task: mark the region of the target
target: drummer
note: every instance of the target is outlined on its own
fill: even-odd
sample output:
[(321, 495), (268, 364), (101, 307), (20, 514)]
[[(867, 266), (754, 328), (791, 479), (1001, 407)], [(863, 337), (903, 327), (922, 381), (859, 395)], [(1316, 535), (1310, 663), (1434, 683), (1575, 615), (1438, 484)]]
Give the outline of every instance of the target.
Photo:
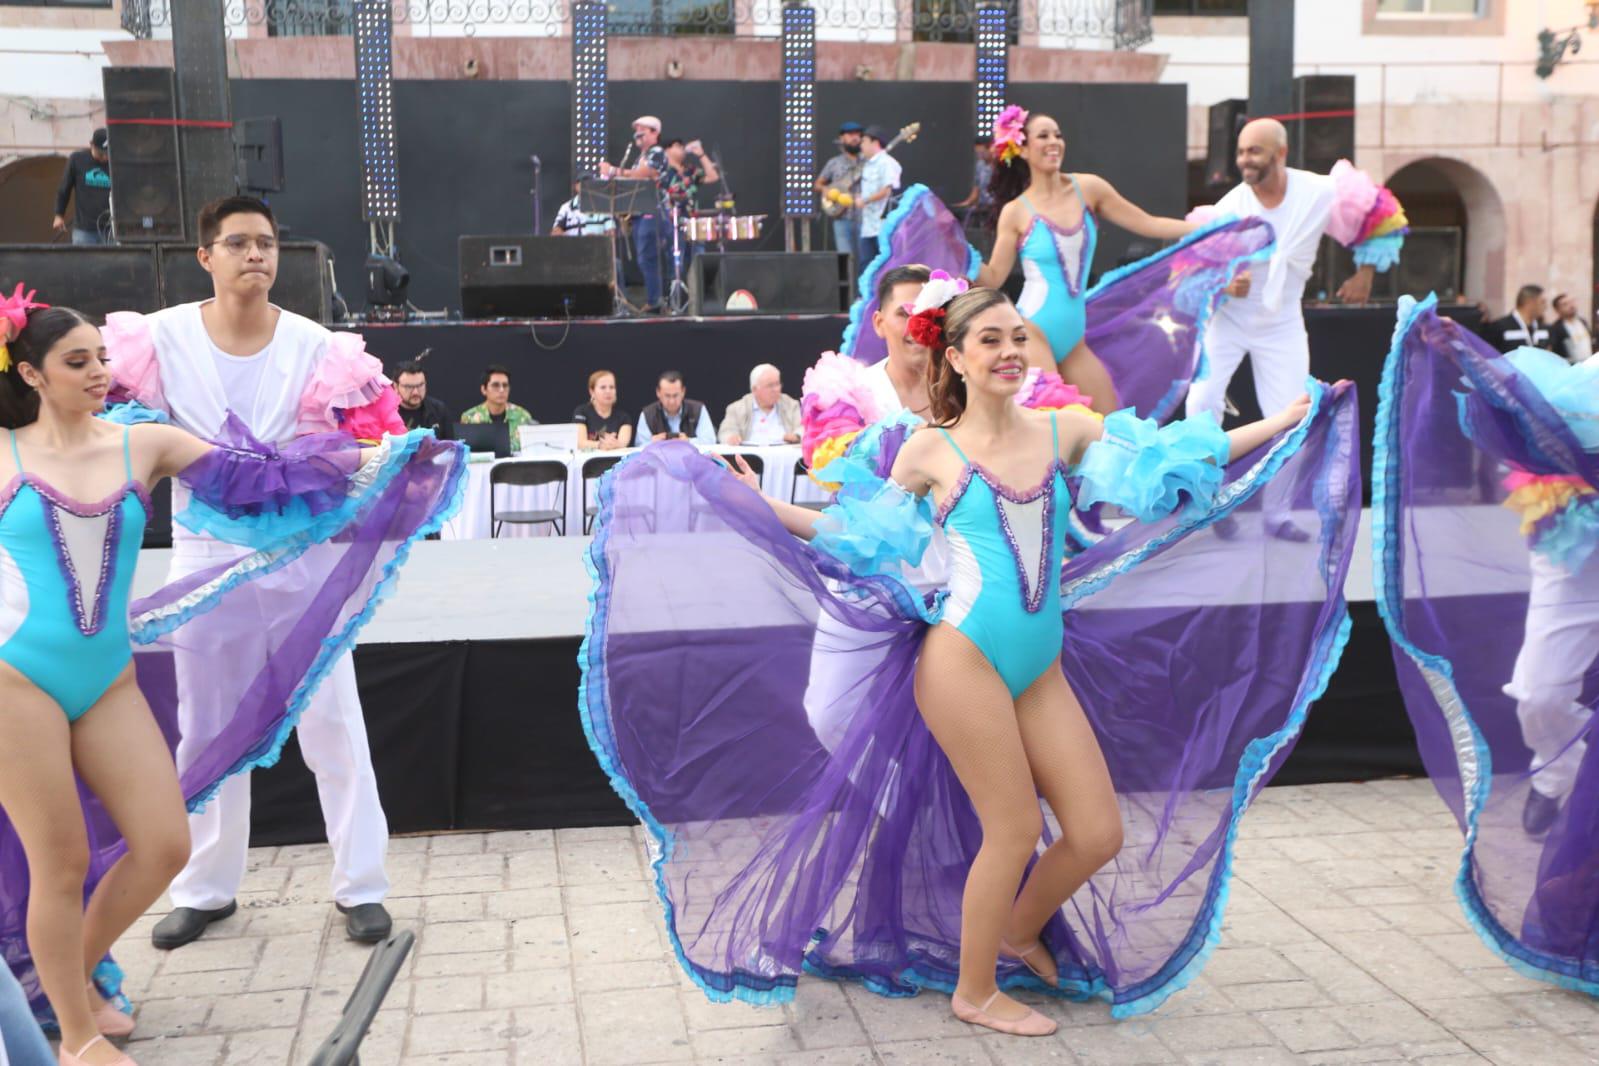
[[(698, 209), (697, 197), (701, 184), (720, 181), (720, 175), (713, 161), (706, 154), (699, 139), (686, 143), (682, 140), (674, 138), (665, 143), (665, 153), (669, 168), (661, 175), (661, 186), (671, 206), (675, 207), (680, 227), (683, 219), (692, 217)], [(683, 273), (686, 278), (691, 257), (703, 250), (703, 243), (685, 240), (683, 246)]]

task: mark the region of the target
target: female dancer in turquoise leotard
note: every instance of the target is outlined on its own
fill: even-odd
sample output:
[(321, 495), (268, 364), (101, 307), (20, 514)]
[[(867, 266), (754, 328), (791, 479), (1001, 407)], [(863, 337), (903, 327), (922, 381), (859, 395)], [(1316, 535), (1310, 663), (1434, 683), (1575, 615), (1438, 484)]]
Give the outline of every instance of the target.
[(1062, 173), (1065, 142), (1058, 124), (1050, 116), (1009, 108), (996, 125), (996, 146), (1003, 153), (994, 166), (991, 190), (999, 210), (993, 254), (974, 279), (978, 286), (1002, 287), (1020, 256), (1026, 280), (1017, 307), (1030, 326), (1029, 362), (1054, 372), (1092, 398), (1094, 409), (1106, 414), (1120, 407), (1109, 374), (1084, 341), (1086, 290), (1101, 218), (1138, 235), (1159, 240), (1178, 240), (1197, 226), (1179, 219), (1153, 217), (1121, 196), (1109, 182), (1096, 175)]
[[(946, 302), (931, 384), (934, 428), (913, 433), (896, 455), (889, 480), (861, 510), (872, 512), (862, 529), (912, 528), (933, 500), (948, 540), (952, 575), (939, 620), (928, 632), (916, 667), (915, 694), (922, 717), (956, 773), (981, 822), (983, 840), (966, 878), (961, 916), (961, 957), (952, 1010), (965, 1021), (1016, 1035), (1049, 1035), (1056, 1024), (998, 989), (995, 962), (1002, 951), (1054, 983), (1055, 964), (1038, 939), (1047, 921), (1122, 845), (1122, 822), (1109, 772), (1094, 731), (1059, 666), (1064, 630), (1059, 588), (1070, 496), (1067, 473), (1081, 480), (1082, 504), (1110, 498), (1152, 520), (1168, 513), (1178, 488), (1213, 493), (1222, 476), (1217, 464), (1254, 449), (1301, 420), (1309, 397), (1270, 418), (1225, 434), (1209, 421), (1180, 422), (1156, 431), (1125, 410), (1102, 421), (1082, 412), (1037, 413), (1014, 403), (1026, 371), (1029, 326), (1002, 292), (975, 288)], [(767, 498), (788, 531), (829, 552), (850, 533), (848, 513), (835, 517)], [(1062, 829), (1022, 881), (1042, 831), (1038, 794), (1048, 802)], [(1144, 429), (1156, 442), (1139, 451), (1127, 430)], [(740, 459), (741, 480), (759, 492), (758, 479)]]

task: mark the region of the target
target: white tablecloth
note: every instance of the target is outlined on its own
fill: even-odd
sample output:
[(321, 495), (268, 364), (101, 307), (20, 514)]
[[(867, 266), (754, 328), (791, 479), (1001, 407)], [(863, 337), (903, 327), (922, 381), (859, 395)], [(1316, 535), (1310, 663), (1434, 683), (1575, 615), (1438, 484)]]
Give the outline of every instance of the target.
[[(564, 488), (556, 484), (527, 487), (500, 484), (497, 489), (497, 511), (564, 510), (566, 535), (579, 536), (585, 532), (585, 466), (635, 454), (642, 449), (633, 448), (610, 451), (562, 451), (551, 449), (529, 449), (513, 458), (470, 463), (462, 509), (442, 530), (442, 539), (474, 539), (491, 537), (489, 474), (494, 467), (506, 463), (541, 461), (562, 463), (567, 470)], [(803, 503), (825, 501), (828, 495), (806, 476), (796, 478), (795, 467), (802, 454), (798, 445), (732, 447), (719, 445), (702, 449), (724, 455), (739, 454), (761, 457), (763, 468), (761, 477), (762, 491), (776, 499)], [(558, 536), (562, 530), (553, 523), (529, 524), (503, 523), (499, 536)], [(588, 503), (592, 505), (596, 480), (590, 479)]]

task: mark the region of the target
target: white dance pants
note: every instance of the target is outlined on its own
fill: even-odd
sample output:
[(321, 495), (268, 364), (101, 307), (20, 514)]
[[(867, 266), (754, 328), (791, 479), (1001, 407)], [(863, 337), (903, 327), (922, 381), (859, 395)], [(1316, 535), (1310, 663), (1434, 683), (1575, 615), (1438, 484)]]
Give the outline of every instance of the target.
[[(301, 753), (315, 777), (334, 862), (331, 883), (333, 898), (346, 907), (382, 901), (390, 886), (384, 867), (389, 832), (378, 792), (350, 654), (338, 659), (302, 714), (297, 731)], [(222, 907), (235, 898), (245, 873), (250, 829), (250, 775), (238, 774), (227, 780), (201, 813), (191, 815), (192, 858), (170, 888), (174, 906), (209, 910)], [(184, 655), (180, 650), (174, 655), (181, 725), (190, 707), (205, 707), (210, 677), (228, 665)], [(239, 556), (239, 548), (208, 540), (175, 540), (169, 580), (174, 580)], [(263, 598), (263, 609), (269, 611), (273, 584), (287, 575), (277, 574), (258, 579), (252, 586)], [(179, 743), (178, 766), (186, 765), (184, 749)]]
[(1532, 787), (1548, 798), (1563, 800), (1571, 791), (1586, 748), (1583, 736), (1594, 711), (1579, 703), (1585, 675), (1599, 655), (1599, 554), (1592, 556), (1576, 574), (1567, 574), (1535, 553), (1530, 556), (1532, 580), (1524, 640), (1516, 660), (1511, 680), (1503, 690), (1517, 701), (1517, 714), (1524, 741), (1533, 752)]

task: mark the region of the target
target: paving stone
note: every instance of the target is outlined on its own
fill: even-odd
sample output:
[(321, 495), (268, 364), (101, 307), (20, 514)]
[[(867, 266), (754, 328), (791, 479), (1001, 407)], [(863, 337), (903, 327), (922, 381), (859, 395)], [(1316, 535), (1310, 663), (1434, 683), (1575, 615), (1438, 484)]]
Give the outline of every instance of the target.
[(410, 1022), (406, 1053), (413, 1056), (469, 1051), (509, 1049), (512, 1039), (511, 1011), (500, 1010), (445, 1013), (414, 1016)]
[(217, 998), (206, 1024), (207, 1031), (225, 1033), (298, 1025), (307, 994), (303, 989), (245, 993)]
[(877, 1044), (878, 1055), (886, 1066), (976, 1066), (991, 1066), (991, 1060), (985, 1045), (974, 1037), (882, 1043)]
[(654, 988), (620, 992), (580, 994), (578, 1003), (585, 1055), (590, 1066), (631, 1066), (636, 1063), (690, 1061), (694, 1056), (677, 988)]
[(1360, 1038), (1328, 1016), (1325, 1011), (1314, 1009), (1296, 1009), (1258, 1012), (1252, 1016), (1262, 1025), (1288, 1050), (1296, 1053), (1358, 1047), (1361, 1042)]

